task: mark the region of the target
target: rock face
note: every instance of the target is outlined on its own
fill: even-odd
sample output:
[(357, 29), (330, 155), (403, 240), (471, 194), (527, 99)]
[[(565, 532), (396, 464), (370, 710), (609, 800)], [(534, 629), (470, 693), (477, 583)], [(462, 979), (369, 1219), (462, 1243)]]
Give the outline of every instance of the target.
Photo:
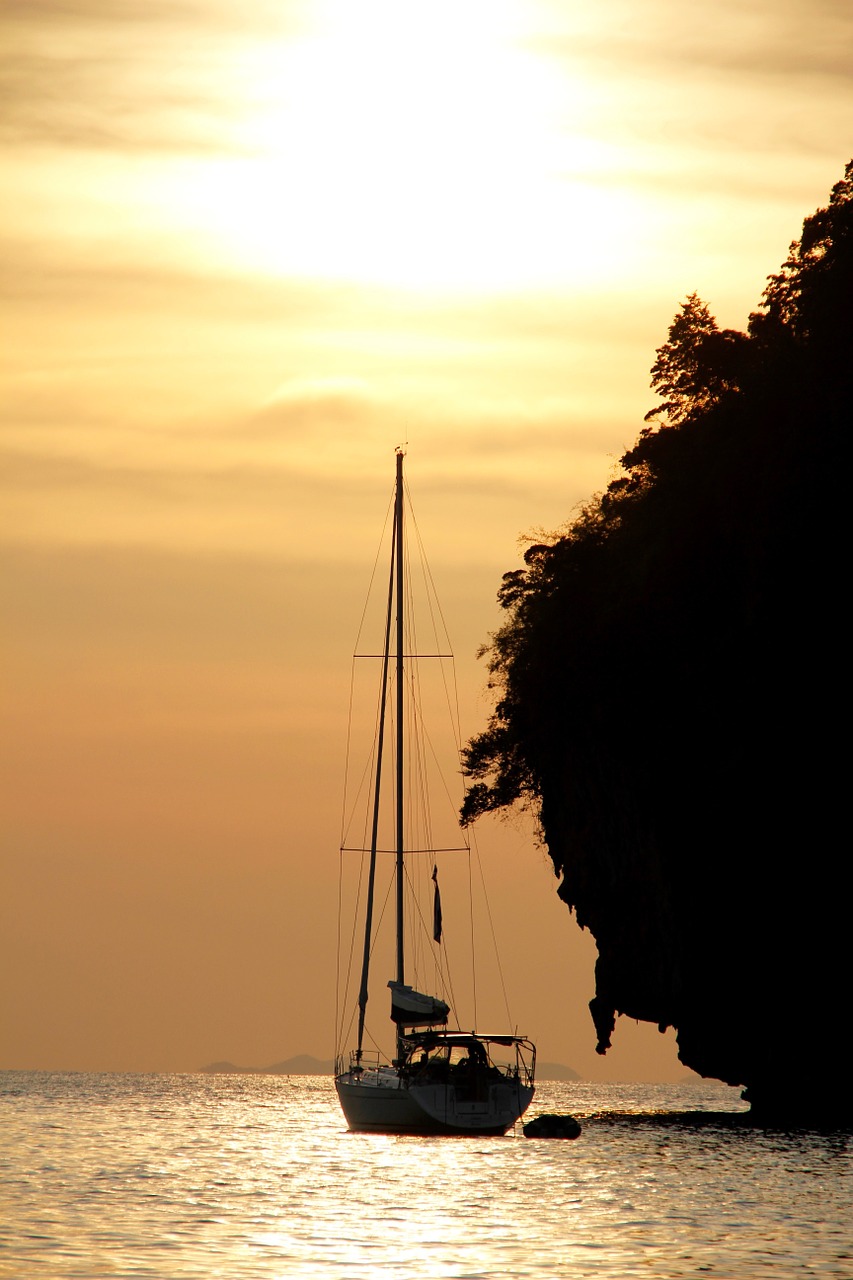
[(683, 819), (684, 838), (668, 850), (682, 863), (677, 872), (659, 844), (649, 849), (635, 833), (629, 844), (604, 852), (601, 843), (583, 852), (573, 830), (560, 839), (559, 803), (546, 806), (559, 815), (546, 821), (545, 834), (556, 864), (568, 849), (560, 892), (592, 931), (597, 941), (596, 994), (591, 1006), (601, 1052), (609, 1047), (617, 1013), (676, 1028), (680, 1060), (701, 1075), (745, 1087), (755, 1115), (771, 1120), (843, 1123), (850, 1118), (848, 1072), (834, 1031), (843, 1005), (842, 977), (846, 968), (838, 908), (827, 896), (838, 836), (819, 809), (811, 821), (805, 809), (822, 798), (819, 790), (800, 787), (790, 807), (782, 786), (769, 790), (757, 783), (764, 802), (781, 807), (789, 825), (778, 818), (764, 822), (725, 799), (714, 800), (713, 787), (693, 801), (707, 801), (712, 810), (702, 831), (684, 797), (673, 798), (671, 832), (674, 842)]
[(835, 1034), (846, 1007), (846, 799), (841, 702), (849, 661), (846, 449), (853, 411), (853, 164), (826, 207), (812, 216), (744, 333), (721, 331), (700, 298), (683, 303), (651, 372), (662, 400), (614, 481), (568, 530), (526, 551), (525, 568), (506, 574), (500, 596), (509, 620), (492, 639), (490, 668), (499, 696), (491, 724), (466, 750), (466, 768), (473, 781), (464, 816), (522, 801), (535, 809), (560, 882), (559, 894), (596, 937), (599, 953), (592, 1011), (601, 1053), (607, 1050), (617, 1013), (677, 1029), (680, 1059), (699, 1074), (746, 1086), (757, 1118), (850, 1123), (847, 1071)]

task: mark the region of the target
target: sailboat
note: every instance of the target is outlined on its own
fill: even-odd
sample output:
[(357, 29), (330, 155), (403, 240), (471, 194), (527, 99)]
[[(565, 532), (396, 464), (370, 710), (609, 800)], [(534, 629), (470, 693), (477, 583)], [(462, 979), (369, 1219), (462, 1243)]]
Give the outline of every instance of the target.
[[(451, 1007), (445, 998), (420, 991), (407, 982), (404, 917), (408, 861), (434, 855), (432, 848), (407, 848), (405, 834), (405, 668), (419, 656), (405, 652), (404, 514), (403, 449), (397, 449), (390, 573), (381, 662), (380, 703), (377, 720), (377, 744), (372, 780), (372, 815), (369, 822), (370, 842), (360, 852), (369, 854), (356, 1046), (348, 1055), (340, 1051), (336, 1054), (335, 1087), (349, 1130), (401, 1134), (504, 1135), (526, 1111), (534, 1095), (535, 1047), (527, 1037), (512, 1033), (487, 1034), (450, 1027)], [(374, 931), (380, 799), (382, 795), (386, 721), (392, 721), (394, 788), (394, 859), (396, 976), (386, 983), (391, 995), (390, 1018), (394, 1025), (395, 1053), (389, 1061), (377, 1050), (365, 1048), (365, 1017), (369, 998)], [(441, 912), (436, 869), (434, 864), (433, 937), (437, 943), (441, 938)]]

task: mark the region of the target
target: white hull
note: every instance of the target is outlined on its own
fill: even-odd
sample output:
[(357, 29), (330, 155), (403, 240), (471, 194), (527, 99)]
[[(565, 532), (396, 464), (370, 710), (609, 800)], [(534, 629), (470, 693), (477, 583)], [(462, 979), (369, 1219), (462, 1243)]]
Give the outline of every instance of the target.
[(347, 1072), (336, 1077), (336, 1089), (349, 1129), (358, 1132), (494, 1135), (506, 1133), (525, 1112), (533, 1097), (534, 1088), (514, 1078), (491, 1082), (473, 1098), (470, 1090), (458, 1089), (450, 1083), (420, 1084), (403, 1079), (391, 1067), (359, 1073)]

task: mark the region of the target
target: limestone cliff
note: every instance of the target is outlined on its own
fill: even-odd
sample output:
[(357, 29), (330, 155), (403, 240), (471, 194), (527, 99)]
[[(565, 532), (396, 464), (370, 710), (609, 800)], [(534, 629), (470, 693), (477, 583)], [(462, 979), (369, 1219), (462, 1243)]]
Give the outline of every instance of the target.
[(497, 704), (489, 728), (467, 746), (466, 768), (473, 781), (464, 816), (521, 801), (535, 808), (560, 881), (559, 893), (597, 940), (599, 953), (592, 1010), (601, 1052), (607, 1049), (617, 1013), (676, 1028), (681, 1061), (702, 1074), (746, 1086), (757, 1114), (835, 1120), (847, 1094), (835, 1032), (844, 1013), (842, 977), (846, 972), (846, 780), (842, 772), (846, 719), (840, 707), (847, 669), (846, 448), (853, 415), (853, 164), (825, 207), (811, 216), (744, 333), (721, 329), (696, 295), (682, 304), (651, 371), (661, 401), (623, 462), (624, 471), (568, 530), (528, 549), (523, 567), (505, 575), (500, 597), (508, 616), (488, 651)]

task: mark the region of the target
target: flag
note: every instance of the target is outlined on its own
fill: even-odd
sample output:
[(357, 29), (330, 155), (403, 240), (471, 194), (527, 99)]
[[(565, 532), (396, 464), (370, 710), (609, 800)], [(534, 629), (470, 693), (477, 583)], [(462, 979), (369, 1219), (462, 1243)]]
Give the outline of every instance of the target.
[(442, 915), (440, 895), (437, 876), (437, 865), (434, 864), (432, 875), (434, 886), (433, 929), (433, 934), (435, 942), (440, 943), (442, 935)]

